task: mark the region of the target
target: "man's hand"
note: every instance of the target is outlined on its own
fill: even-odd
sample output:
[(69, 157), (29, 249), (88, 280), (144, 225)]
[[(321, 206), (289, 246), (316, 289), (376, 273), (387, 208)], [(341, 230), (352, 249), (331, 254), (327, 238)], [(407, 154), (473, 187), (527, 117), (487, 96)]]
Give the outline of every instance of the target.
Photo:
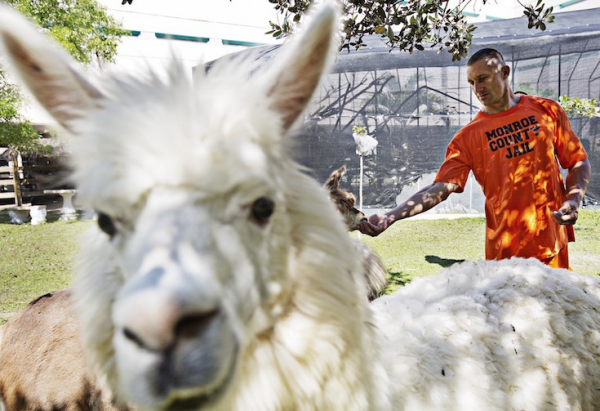
[(384, 231), (393, 223), (394, 219), (392, 216), (383, 215), (375, 214), (370, 216), (368, 220), (364, 220), (359, 224), (358, 229), (361, 233), (375, 237), (382, 233)]
[(552, 214), (557, 223), (561, 225), (574, 225), (578, 218), (578, 204), (575, 202), (567, 199), (559, 210), (552, 212)]
[(561, 225), (574, 225), (578, 218), (578, 210), (580, 202), (584, 195), (590, 180), (591, 170), (589, 159), (585, 159), (576, 163), (570, 167), (565, 181), (567, 192), (567, 199), (562, 205), (559, 210), (552, 212), (552, 214), (557, 223)]

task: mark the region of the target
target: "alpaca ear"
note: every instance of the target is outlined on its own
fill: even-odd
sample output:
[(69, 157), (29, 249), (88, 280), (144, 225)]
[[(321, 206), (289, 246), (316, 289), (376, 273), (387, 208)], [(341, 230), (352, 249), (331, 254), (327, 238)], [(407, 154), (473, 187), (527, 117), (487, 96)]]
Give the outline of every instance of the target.
[(337, 170), (333, 172), (332, 172), (324, 186), (330, 190), (337, 189), (339, 185), (339, 183), (346, 170), (346, 166), (344, 165)]
[(22, 80), (40, 103), (59, 124), (68, 129), (71, 121), (81, 116), (84, 111), (94, 105), (94, 100), (101, 97), (101, 93), (86, 80), (75, 68), (73, 59), (57, 45), (53, 44), (36, 30), (33, 25), (18, 13), (7, 6), (0, 6), (0, 43), (3, 55), (8, 57), (16, 73)]
[(277, 64), (269, 74), (271, 79), (274, 79), (268, 93), (272, 98), (272, 109), (280, 114), (284, 131), (288, 131), (306, 108), (310, 102), (313, 94), (320, 82), (322, 75), (331, 67), (337, 51), (337, 36), (338, 14), (336, 8), (332, 5), (327, 5), (314, 17), (310, 25), (303, 28), (302, 35), (294, 39), (294, 43), (284, 49), (278, 57)]

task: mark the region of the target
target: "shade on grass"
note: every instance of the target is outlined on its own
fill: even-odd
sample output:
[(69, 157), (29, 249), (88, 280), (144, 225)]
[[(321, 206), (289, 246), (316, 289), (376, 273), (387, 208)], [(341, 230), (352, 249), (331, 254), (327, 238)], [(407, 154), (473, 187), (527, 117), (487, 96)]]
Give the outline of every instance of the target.
[[(67, 287), (71, 280), (71, 271), (74, 267), (79, 235), (94, 223), (90, 221), (54, 222), (36, 226), (28, 224), (19, 226), (9, 224), (6, 215), (0, 215), (0, 324), (6, 322), (8, 318), (38, 296), (54, 290)], [(433, 275), (449, 265), (466, 259), (475, 260), (483, 259), (485, 222), (483, 218), (459, 218), (430, 220), (410, 219), (399, 222), (377, 238), (361, 236), (362, 240), (373, 248), (382, 258), (392, 278), (388, 293), (417, 276)], [(600, 211), (581, 210), (580, 219), (575, 228), (577, 241), (570, 244), (571, 264), (575, 271), (596, 275), (600, 275)]]

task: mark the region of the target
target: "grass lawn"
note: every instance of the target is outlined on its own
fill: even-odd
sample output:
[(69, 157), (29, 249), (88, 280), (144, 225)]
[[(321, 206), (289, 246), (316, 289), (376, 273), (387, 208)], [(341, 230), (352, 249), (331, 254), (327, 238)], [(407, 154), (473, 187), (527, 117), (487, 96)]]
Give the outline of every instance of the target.
[[(485, 218), (459, 218), (457, 219), (438, 219), (434, 220), (412, 219), (401, 221), (395, 224), (379, 237), (373, 238), (362, 235), (361, 239), (379, 253), (391, 275), (391, 283), (387, 291), (392, 291), (416, 276), (428, 276), (436, 273), (442, 268), (464, 260), (480, 260), (484, 258)], [(600, 211), (580, 210), (579, 219), (574, 228), (577, 241), (569, 244), (570, 263), (574, 271), (587, 274), (600, 275)]]
[(4, 323), (10, 315), (22, 308), (38, 296), (54, 290), (67, 287), (70, 283), (78, 237), (89, 226), (94, 223), (90, 221), (74, 221), (70, 222), (56, 221), (55, 216), (49, 216), (49, 223), (33, 226), (31, 224), (17, 225), (8, 224), (8, 219), (4, 210), (0, 215), (0, 324)]
[[(95, 222), (89, 221), (60, 222), (50, 215), (49, 223), (37, 226), (25, 225), (20, 226), (8, 224), (6, 212), (0, 212), (0, 324), (6, 322), (8, 318), (38, 296), (69, 285), (78, 241), (78, 236)], [(392, 283), (387, 291), (394, 290), (414, 277), (431, 275), (456, 262), (468, 259), (479, 260), (483, 259), (484, 218), (461, 218), (457, 219), (424, 220), (420, 219), (405, 220), (394, 225), (378, 238), (360, 237), (379, 253), (392, 276)], [(575, 271), (596, 275), (600, 275), (600, 211), (581, 210), (579, 222), (575, 227), (577, 242), (570, 244), (571, 264)]]

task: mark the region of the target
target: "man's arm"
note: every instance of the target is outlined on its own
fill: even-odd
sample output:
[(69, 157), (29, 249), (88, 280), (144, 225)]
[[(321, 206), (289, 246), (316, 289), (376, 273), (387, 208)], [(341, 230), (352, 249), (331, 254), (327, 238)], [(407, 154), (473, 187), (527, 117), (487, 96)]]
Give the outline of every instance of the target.
[(453, 183), (436, 182), (424, 188), (413, 195), (403, 203), (386, 213), (381, 215), (372, 215), (368, 221), (364, 221), (358, 226), (359, 231), (367, 235), (376, 236), (380, 234), (396, 221), (416, 215), (426, 211), (438, 204), (447, 199), (449, 195), (459, 189), (459, 185)]
[(558, 224), (565, 225), (574, 225), (578, 218), (578, 208), (585, 193), (590, 180), (591, 170), (589, 160), (585, 159), (574, 164), (568, 171), (566, 179), (566, 189), (567, 193), (566, 200), (563, 204), (560, 209), (552, 213)]

